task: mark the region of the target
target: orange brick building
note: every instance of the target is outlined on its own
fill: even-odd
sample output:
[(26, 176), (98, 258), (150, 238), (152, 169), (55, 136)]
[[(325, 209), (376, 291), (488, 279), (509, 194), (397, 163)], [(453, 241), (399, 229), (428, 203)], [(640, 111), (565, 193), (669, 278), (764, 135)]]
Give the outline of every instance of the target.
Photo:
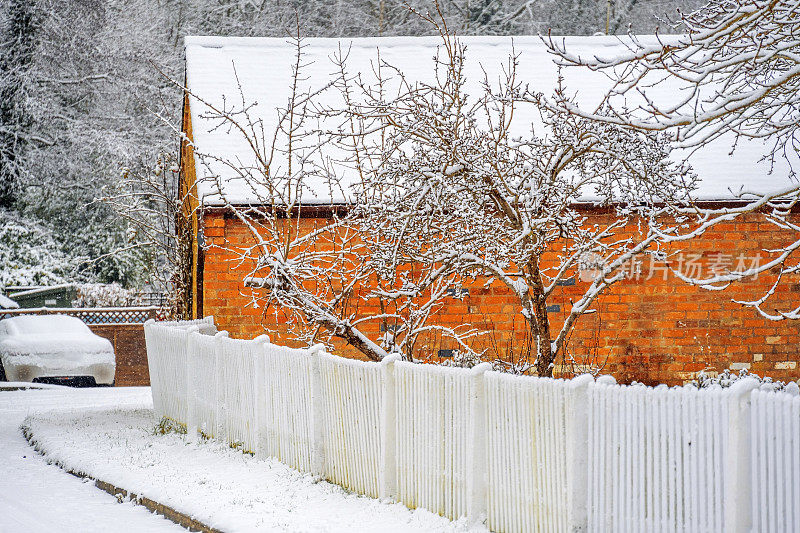
[[(792, 321), (771, 322), (731, 300), (755, 300), (775, 282), (774, 272), (730, 287), (724, 292), (709, 291), (684, 284), (668, 272), (667, 264), (646, 260), (631, 265), (631, 276), (597, 298), (594, 313), (580, 318), (567, 348), (578, 365), (589, 364), (615, 376), (619, 381), (678, 384), (695, 377), (699, 371), (714, 372), (743, 369), (783, 380), (800, 378), (798, 350), (800, 323)], [(226, 200), (243, 205), (253, 201), (219, 170), (198, 162), (195, 151), (244, 160), (246, 151), (234, 134), (203, 117), (203, 103), (192, 96), (185, 98), (183, 123), (188, 140), (182, 148), (181, 173), (184, 191), (192, 193), (193, 277), (192, 311), (196, 316), (213, 315), (219, 326), (237, 337), (252, 338), (268, 330), (276, 342), (292, 344), (277, 315), (250, 306), (252, 289), (244, 285), (247, 266), (234, 267), (236, 258), (225, 249), (253, 243), (248, 230), (221, 205), (217, 193), (203, 184), (210, 173), (227, 188)], [(206, 102), (232, 97), (230, 80), (262, 105), (262, 116), (285, 97), (283, 85), (288, 84), (287, 45), (278, 39), (186, 38), (187, 87)], [(470, 323), (491, 332), (477, 339), (475, 346), (490, 358), (524, 352), (528, 342), (525, 323), (514, 298), (499, 282), (487, 288), (480, 284), (463, 287), (459, 298), (452, 297), (435, 319), (446, 325)], [(768, 256), (763, 250), (787, 244), (792, 236), (780, 233), (757, 213), (709, 230), (701, 239), (684, 246), (671, 264), (684, 272), (749, 265)], [(752, 150), (738, 149), (736, 157), (728, 157), (725, 146), (714, 146), (702, 151), (693, 163), (703, 181), (697, 197), (708, 202), (730, 202), (727, 185), (763, 183), (779, 184), (777, 178), (769, 177)], [(377, 46), (388, 60), (430, 56), (436, 40), (428, 38), (352, 40), (351, 54), (365, 65)], [(515, 39), (514, 45), (521, 56), (521, 72), (535, 72), (533, 82), (552, 83), (554, 69), (537, 39)], [(560, 325), (570, 305), (583, 294), (589, 283), (577, 272), (557, 288), (548, 308), (553, 327)], [(324, 83), (324, 73), (331, 68), (326, 59), (339, 42), (313, 38), (307, 48), (318, 69), (309, 76), (313, 83)], [(509, 49), (508, 38), (474, 38), (467, 43), (483, 61)], [(793, 309), (800, 296), (800, 279), (783, 280), (771, 302), (778, 308)], [(336, 198), (314, 199), (320, 206), (309, 211), (302, 223), (310, 227), (326, 223), (328, 214), (342, 202)], [(574, 45), (602, 51), (616, 43), (609, 38), (574, 38)], [(453, 345), (431, 338), (429, 348), (432, 359), (447, 356)], [(580, 207), (592, 223), (607, 216), (604, 210), (587, 205)], [(555, 377), (571, 375), (576, 367), (569, 361), (557, 361)], [(339, 353), (360, 356), (354, 349), (339, 344)], [(601, 89), (588, 82), (581, 84), (590, 94)], [(381, 333), (376, 329), (364, 331), (374, 338)]]

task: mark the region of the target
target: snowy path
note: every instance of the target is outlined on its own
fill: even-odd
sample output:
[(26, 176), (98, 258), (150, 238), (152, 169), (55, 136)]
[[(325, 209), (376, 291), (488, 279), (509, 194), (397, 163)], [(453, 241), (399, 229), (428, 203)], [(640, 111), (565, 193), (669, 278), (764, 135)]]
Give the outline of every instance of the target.
[(151, 514), (143, 507), (128, 503), (120, 504), (110, 495), (48, 463), (32, 450), (23, 437), (19, 427), (27, 413), (72, 408), (124, 405), (139, 406), (150, 402), (149, 389), (77, 389), (57, 388), (44, 390), (0, 391), (0, 532), (29, 532), (33, 533), (58, 531), (73, 532), (115, 531), (122, 530), (134, 532), (185, 531), (160, 516)]
[[(148, 389), (130, 390), (106, 389), (68, 398), (64, 407), (82, 407), (51, 412), (36, 412), (24, 422), (46, 455), (71, 469), (82, 472), (166, 505), (205, 524), (223, 531), (323, 531), (404, 532), (408, 531), (443, 532), (471, 530), (465, 520), (453, 522), (424, 510), (410, 510), (398, 503), (389, 503), (349, 493), (337, 486), (297, 472), (275, 460), (254, 458), (215, 442), (188, 443), (185, 436), (176, 434), (154, 435), (156, 421), (152, 412)], [(31, 391), (15, 393), (0, 392), (0, 396), (16, 394), (14, 402), (30, 404), (38, 401), (47, 404), (58, 400), (59, 391)], [(16, 439), (19, 450), (31, 455), (18, 430), (7, 430)], [(8, 427), (17, 428), (21, 420), (21, 407), (13, 407), (15, 421)], [(84, 485), (87, 489), (99, 492), (91, 485)], [(481, 525), (477, 531), (487, 531)]]

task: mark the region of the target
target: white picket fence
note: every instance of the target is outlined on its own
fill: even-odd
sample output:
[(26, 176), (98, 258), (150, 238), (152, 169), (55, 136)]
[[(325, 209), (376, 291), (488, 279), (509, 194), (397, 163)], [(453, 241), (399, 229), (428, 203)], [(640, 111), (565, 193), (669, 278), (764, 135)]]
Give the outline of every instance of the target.
[(469, 370), (408, 363), (391, 357), (379, 364), (336, 357), (318, 347), (302, 350), (272, 345), (266, 335), (251, 341), (230, 339), (225, 332), (217, 333), (211, 319), (189, 322), (144, 324), (154, 405), (157, 414), (186, 425), (189, 436), (216, 438), (254, 454), (274, 457), (298, 470), (316, 474), (357, 493), (397, 500), (412, 508), (420, 507), (448, 517), (484, 521), (492, 531), (709, 531), (800, 531), (800, 399), (794, 386), (791, 393), (761, 390), (755, 379), (740, 380), (728, 389), (656, 388), (617, 385), (612, 379), (581, 376), (570, 381), (516, 376), (491, 371), (486, 363)]

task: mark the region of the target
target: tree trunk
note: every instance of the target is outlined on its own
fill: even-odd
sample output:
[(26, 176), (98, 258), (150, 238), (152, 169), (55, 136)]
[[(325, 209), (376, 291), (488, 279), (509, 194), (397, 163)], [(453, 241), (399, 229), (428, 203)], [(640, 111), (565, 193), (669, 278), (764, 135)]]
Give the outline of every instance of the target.
[(523, 270), (530, 291), (526, 296), (528, 301), (523, 301), (523, 308), (529, 311), (527, 318), (529, 325), (531, 338), (535, 344), (537, 376), (546, 377), (551, 377), (556, 354), (553, 352), (545, 292), (538, 264), (538, 258), (533, 258)]

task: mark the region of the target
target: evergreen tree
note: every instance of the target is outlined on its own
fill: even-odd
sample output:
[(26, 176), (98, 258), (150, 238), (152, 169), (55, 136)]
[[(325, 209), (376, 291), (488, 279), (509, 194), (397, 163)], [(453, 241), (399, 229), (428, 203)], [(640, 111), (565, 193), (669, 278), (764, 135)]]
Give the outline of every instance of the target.
[(27, 76), (35, 49), (35, 36), (37, 24), (34, 5), (26, 0), (9, 0), (3, 22), (0, 55), (0, 207), (10, 207), (15, 203), (20, 187), (20, 177), (24, 167), (23, 159), (27, 138), (26, 131), (30, 125), (30, 118), (26, 110)]

